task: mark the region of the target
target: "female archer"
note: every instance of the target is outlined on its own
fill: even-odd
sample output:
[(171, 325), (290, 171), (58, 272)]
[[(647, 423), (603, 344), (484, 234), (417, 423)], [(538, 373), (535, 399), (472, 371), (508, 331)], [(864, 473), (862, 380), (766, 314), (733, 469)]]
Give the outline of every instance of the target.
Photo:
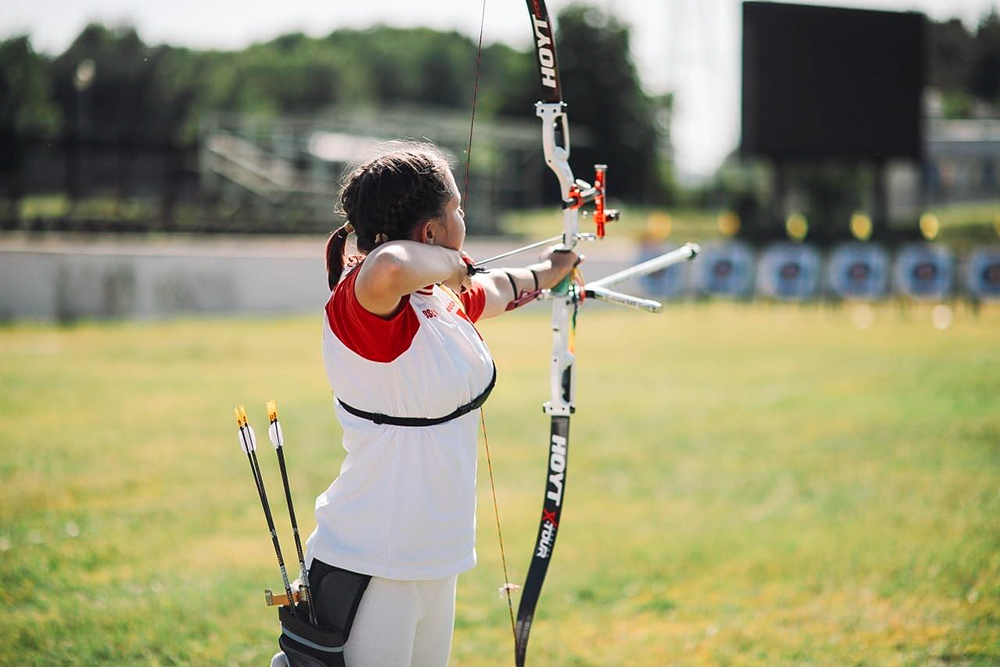
[[(550, 251), (531, 267), (472, 273), (470, 259), (462, 251), (466, 230), (460, 195), (445, 155), (429, 144), (395, 144), (393, 150), (354, 170), (347, 178), (339, 201), (347, 222), (328, 238), (326, 256), (331, 299), (326, 303), (323, 333), (324, 361), (347, 454), (337, 478), (316, 501), (316, 529), (308, 541), (309, 578), (319, 624), (340, 628), (347, 638), (344, 655), (347, 666), (447, 665), (452, 637), (457, 576), (474, 566), (478, 410), (495, 383), (496, 371), (489, 350), (473, 323), (499, 315), (560, 282), (579, 261), (575, 253)], [(344, 256), (350, 234), (354, 234), (358, 255)]]

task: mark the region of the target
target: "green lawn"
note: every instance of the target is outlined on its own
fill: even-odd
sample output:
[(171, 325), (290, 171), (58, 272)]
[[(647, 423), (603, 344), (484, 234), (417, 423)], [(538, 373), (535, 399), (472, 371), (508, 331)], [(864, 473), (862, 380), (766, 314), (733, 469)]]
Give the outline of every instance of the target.
[[(671, 306), (659, 317), (598, 307), (581, 315), (577, 342), (579, 383), (562, 528), (528, 648), (532, 665), (658, 665), (670, 663), (994, 663), (1000, 660), (1000, 311), (957, 312), (953, 327), (938, 332), (924, 308), (877, 307), (874, 326), (859, 331), (844, 308), (720, 304)], [(281, 585), (245, 459), (238, 449), (232, 407), (242, 401), (263, 435), (265, 399), (275, 398), (281, 411), (295, 497), (304, 531), (312, 530), (311, 501), (334, 477), (343, 458), (320, 359), (319, 318), (194, 320), (144, 324), (18, 325), (0, 329), (0, 505), (0, 664), (265, 664), (275, 647), (276, 613), (264, 607), (262, 589)], [(543, 496), (547, 422), (539, 407), (547, 393), (548, 315), (535, 309), (482, 325), (501, 373), (486, 413), (511, 578), (523, 582)], [(461, 577), (452, 665), (510, 665), (512, 645), (485, 462), (480, 469), (479, 566)], [(275, 460), (267, 447), (262, 462), (288, 554), (293, 553)]]

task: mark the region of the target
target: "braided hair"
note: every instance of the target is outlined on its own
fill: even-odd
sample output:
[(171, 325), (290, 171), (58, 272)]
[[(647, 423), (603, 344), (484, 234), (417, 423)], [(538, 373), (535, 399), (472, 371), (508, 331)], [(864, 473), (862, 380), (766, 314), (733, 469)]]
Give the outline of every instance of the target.
[(346, 176), (340, 196), (338, 209), (347, 222), (331, 234), (327, 241), (326, 254), (328, 281), (331, 291), (337, 285), (345, 267), (344, 253), (347, 237), (353, 231), (356, 235), (356, 245), (361, 254), (346, 259), (346, 265), (354, 264), (384, 242), (410, 238), (418, 225), (444, 214), (446, 206), (454, 194), (448, 180), (449, 165), (446, 156), (432, 144), (396, 142), (390, 145), (392, 150), (354, 169)]

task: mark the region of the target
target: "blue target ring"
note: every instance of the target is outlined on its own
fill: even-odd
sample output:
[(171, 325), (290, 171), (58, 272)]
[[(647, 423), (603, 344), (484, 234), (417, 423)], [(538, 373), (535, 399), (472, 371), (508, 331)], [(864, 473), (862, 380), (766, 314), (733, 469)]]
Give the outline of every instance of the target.
[(827, 269), (827, 281), (834, 294), (843, 299), (872, 300), (881, 298), (887, 293), (890, 263), (888, 253), (876, 244), (851, 242), (838, 246), (831, 254)]
[(951, 251), (942, 246), (934, 244), (909, 244), (900, 251), (896, 259), (893, 276), (896, 288), (905, 295), (918, 300), (937, 300), (949, 297), (953, 290), (954, 257)]
[[(686, 269), (688, 262), (670, 266), (664, 269), (642, 277), (639, 282), (643, 291), (646, 295), (668, 298), (677, 298), (682, 296), (685, 290), (686, 282)], [(643, 262), (654, 258), (678, 248), (678, 245), (670, 243), (662, 244), (644, 244), (640, 253), (639, 261)]]
[(811, 246), (804, 244), (779, 243), (768, 247), (762, 254), (758, 271), (758, 289), (761, 294), (768, 297), (782, 300), (793, 301), (805, 300), (814, 297), (819, 288), (821, 261), (819, 252)]
[(966, 269), (966, 284), (971, 294), (980, 299), (987, 300), (1000, 300), (1000, 247), (983, 247), (975, 250), (970, 254)]
[(709, 244), (705, 246), (696, 264), (693, 265), (697, 290), (703, 294), (736, 297), (742, 297), (750, 295), (753, 289), (754, 259), (752, 250), (742, 242), (733, 241)]

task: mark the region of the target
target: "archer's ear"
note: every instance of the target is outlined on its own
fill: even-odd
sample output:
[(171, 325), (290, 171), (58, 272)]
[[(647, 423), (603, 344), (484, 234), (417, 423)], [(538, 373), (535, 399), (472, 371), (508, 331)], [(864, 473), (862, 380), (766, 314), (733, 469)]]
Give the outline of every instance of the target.
[(434, 226), (432, 220), (428, 220), (418, 225), (415, 235), (415, 240), (426, 244), (435, 245), (436, 238)]
[(410, 241), (416, 241), (419, 243), (433, 243), (434, 239), (434, 232), (431, 228), (431, 223), (429, 219), (425, 222), (422, 222), (413, 228), (413, 233), (410, 237)]

